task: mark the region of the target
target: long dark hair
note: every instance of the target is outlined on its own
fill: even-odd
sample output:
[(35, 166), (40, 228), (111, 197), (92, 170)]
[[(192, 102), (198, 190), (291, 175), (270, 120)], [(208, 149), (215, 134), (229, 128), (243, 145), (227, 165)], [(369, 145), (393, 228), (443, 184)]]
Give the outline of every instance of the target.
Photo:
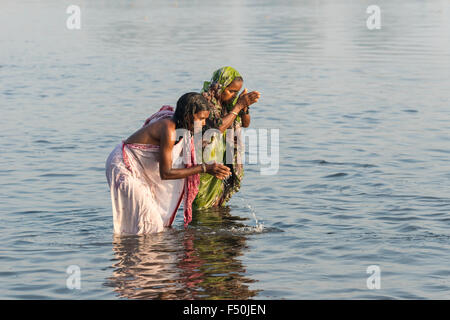
[(183, 95), (178, 99), (175, 112), (173, 116), (174, 121), (177, 129), (180, 128), (188, 129), (193, 126), (193, 117), (195, 113), (202, 111), (209, 111), (209, 103), (207, 99), (201, 94), (194, 92), (190, 92)]

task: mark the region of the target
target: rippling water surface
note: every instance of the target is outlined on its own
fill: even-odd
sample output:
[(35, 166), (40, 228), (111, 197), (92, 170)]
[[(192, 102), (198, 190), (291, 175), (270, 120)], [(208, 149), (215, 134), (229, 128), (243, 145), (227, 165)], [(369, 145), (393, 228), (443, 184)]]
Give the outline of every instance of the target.
[[(368, 1), (231, 1), (214, 4), (209, 1), (77, 1), (81, 8), (81, 30), (66, 29), (67, 7), (74, 1), (5, 1), (0, 2), (0, 135), (2, 150), (0, 161), (0, 298), (7, 299), (317, 299), (375, 299), (450, 298), (450, 137), (450, 42), (450, 3), (446, 1), (380, 1), (382, 29), (369, 31), (366, 26)], [(181, 211), (172, 228), (154, 236), (113, 238), (111, 205), (104, 170), (105, 159), (116, 144), (140, 127), (144, 119), (164, 104), (174, 104), (182, 93), (199, 89), (215, 69), (232, 64), (244, 76), (246, 88), (262, 92), (262, 99), (252, 109), (252, 128), (279, 129), (279, 171), (273, 176), (260, 175), (261, 164), (247, 164), (242, 189), (224, 210), (211, 210), (197, 214), (189, 227), (184, 230)], [(368, 290), (366, 268), (374, 264), (381, 269), (381, 289)], [(81, 289), (68, 290), (66, 269), (71, 265), (80, 266)]]

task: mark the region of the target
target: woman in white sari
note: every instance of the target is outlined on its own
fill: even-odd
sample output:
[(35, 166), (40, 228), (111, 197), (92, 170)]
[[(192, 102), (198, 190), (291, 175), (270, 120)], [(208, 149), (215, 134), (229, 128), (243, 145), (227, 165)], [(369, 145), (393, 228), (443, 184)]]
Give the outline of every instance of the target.
[[(113, 216), (114, 233), (120, 235), (137, 235), (160, 232), (166, 227), (171, 226), (183, 198), (184, 198), (184, 221), (186, 226), (191, 220), (192, 214), (192, 203), (198, 191), (199, 173), (208, 173), (220, 179), (225, 179), (230, 173), (229, 168), (221, 164), (196, 164), (193, 136), (194, 122), (204, 124), (209, 115), (209, 108), (208, 101), (199, 93), (187, 93), (178, 100), (176, 110), (169, 106), (164, 106), (147, 120), (142, 128), (137, 131), (126, 140), (116, 146), (109, 156), (106, 163), (106, 174), (111, 193)], [(186, 129), (188, 134), (184, 136), (176, 142), (177, 131), (181, 129)]]

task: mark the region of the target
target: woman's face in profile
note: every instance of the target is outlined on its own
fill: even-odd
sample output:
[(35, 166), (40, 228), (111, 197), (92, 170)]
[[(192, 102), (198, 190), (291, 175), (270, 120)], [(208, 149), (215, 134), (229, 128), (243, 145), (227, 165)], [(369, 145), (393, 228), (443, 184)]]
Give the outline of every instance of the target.
[(243, 81), (241, 80), (234, 80), (232, 83), (225, 88), (221, 95), (221, 101), (225, 103), (228, 103), (232, 101), (236, 96), (241, 89), (243, 84)]
[(202, 127), (205, 125), (206, 120), (209, 116), (210, 111), (200, 111), (196, 113), (195, 113), (193, 117), (193, 122), (191, 125), (194, 127), (190, 128), (192, 130), (198, 126), (201, 128)]

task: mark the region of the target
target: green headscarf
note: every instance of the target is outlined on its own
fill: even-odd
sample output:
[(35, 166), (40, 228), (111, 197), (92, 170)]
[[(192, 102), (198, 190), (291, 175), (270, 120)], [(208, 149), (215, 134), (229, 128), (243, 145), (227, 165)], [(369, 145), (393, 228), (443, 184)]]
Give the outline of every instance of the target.
[(240, 77), (242, 78), (238, 71), (231, 67), (227, 66), (228, 67), (223, 67), (215, 71), (212, 76), (211, 81), (205, 81), (203, 87), (203, 91), (205, 91), (209, 90), (211, 84), (214, 83), (218, 83), (221, 87), (221, 92), (229, 85), (233, 82), (235, 78)]
[[(238, 71), (231, 67), (227, 66), (219, 69), (214, 72), (210, 81), (204, 81), (202, 92), (208, 92), (211, 88), (215, 87), (219, 91), (216, 93), (220, 94), (224, 91), (226, 87), (230, 85), (237, 77), (242, 78)], [(226, 105), (227, 111), (229, 111), (233, 108), (237, 101), (238, 96), (237, 94), (234, 100), (230, 103)], [(211, 102), (215, 105), (218, 105), (218, 102), (214, 96), (211, 98)]]

